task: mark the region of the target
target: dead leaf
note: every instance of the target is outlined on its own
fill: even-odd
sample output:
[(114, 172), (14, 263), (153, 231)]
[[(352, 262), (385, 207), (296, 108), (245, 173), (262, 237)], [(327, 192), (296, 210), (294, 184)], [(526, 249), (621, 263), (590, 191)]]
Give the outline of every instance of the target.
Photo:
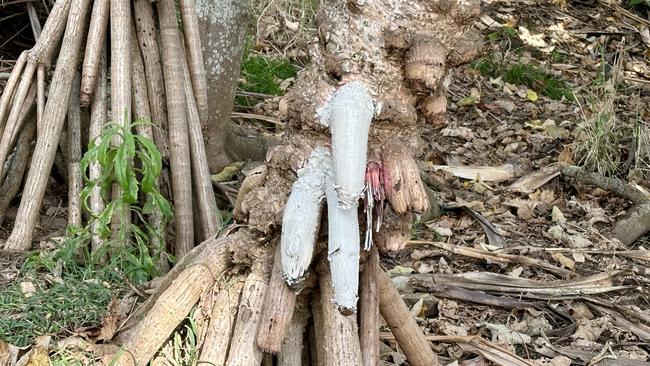
[(471, 129), (470, 129), (466, 127), (459, 127), (455, 128), (445, 128), (441, 130), (441, 132), (442, 136), (449, 137), (459, 137), (469, 141), (470, 140), (474, 139), (474, 135)]
[(108, 311), (102, 320), (102, 326), (101, 326), (97, 340), (111, 340), (116, 333), (118, 329), (118, 324), (120, 320), (120, 317), (117, 310), (118, 310), (119, 303), (114, 297), (108, 305)]
[(448, 172), (457, 177), (470, 180), (474, 180), (478, 178), (483, 181), (488, 182), (500, 182), (510, 180), (515, 178), (516, 169), (511, 163), (496, 167), (486, 166), (471, 166), (449, 165), (432, 165), (433, 169)]
[(553, 206), (551, 215), (552, 221), (561, 225), (564, 225), (567, 221), (561, 210), (556, 206)]
[(573, 234), (573, 235), (566, 233), (562, 227), (557, 225), (548, 229), (547, 233), (553, 238), (558, 240), (570, 248), (584, 248), (588, 247), (593, 246), (593, 243), (579, 234)]
[(494, 101), (494, 104), (498, 106), (500, 108), (511, 114), (511, 113), (517, 109), (516, 104), (510, 101), (504, 100), (497, 100), (499, 101)]
[(608, 325), (608, 321), (607, 317), (598, 318), (584, 322), (583, 324), (579, 324), (577, 329), (575, 333), (571, 336), (574, 339), (580, 339), (593, 342), (597, 341), (600, 336), (605, 329)]
[(31, 282), (25, 281), (27, 282), (20, 282), (20, 285), (21, 291), (26, 298), (30, 298), (36, 292), (36, 288), (34, 284)]
[(476, 325), (479, 326), (483, 326), (490, 330), (492, 337), (492, 342), (497, 343), (495, 344), (511, 345), (530, 344), (533, 339), (529, 336), (522, 333), (516, 332), (510, 329), (506, 325), (500, 324), (493, 324), (484, 322)]
[(0, 340), (0, 366), (12, 366), (16, 364), (17, 359), (20, 349), (17, 347)]
[(544, 34), (540, 33), (541, 34), (531, 34), (529, 30), (523, 26), (519, 26), (519, 38), (525, 43), (536, 48), (545, 53), (550, 53), (556, 48), (553, 46), (548, 44), (544, 39)]
[(569, 358), (565, 356), (556, 356), (550, 361), (550, 365), (553, 366), (570, 366), (572, 362), (573, 361)]
[(565, 256), (561, 253), (557, 252), (551, 254), (551, 257), (554, 259), (564, 267), (569, 268), (567, 269), (574, 270), (575, 268), (575, 263), (570, 259)]
[(34, 344), (31, 355), (30, 355), (26, 366), (50, 366), (51, 362), (49, 356), (49, 344), (51, 337), (49, 336), (40, 336), (35, 339)]

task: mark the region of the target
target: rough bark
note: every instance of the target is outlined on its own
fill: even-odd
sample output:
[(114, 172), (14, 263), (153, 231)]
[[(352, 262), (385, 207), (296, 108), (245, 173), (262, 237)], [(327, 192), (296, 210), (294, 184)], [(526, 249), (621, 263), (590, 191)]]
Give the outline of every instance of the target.
[(261, 318), (262, 308), (264, 301), (264, 296), (267, 290), (271, 268), (268, 264), (268, 259), (259, 258), (260, 261), (254, 264), (251, 272), (248, 276), (245, 283), (238, 311), (237, 317), (226, 364), (228, 366), (259, 366), (263, 358), (263, 354), (257, 345), (256, 338), (257, 331)]
[(325, 360), (325, 356), (328, 351), (326, 347), (325, 339), (319, 331), (325, 327), (323, 320), (323, 313), (321, 303), (321, 295), (318, 293), (314, 293), (311, 300), (312, 318), (312, 324), (308, 327), (310, 347), (310, 360), (312, 365), (318, 366), (322, 366), (326, 365)]
[(118, 359), (116, 365), (146, 365), (177, 326), (187, 315), (205, 291), (210, 288), (214, 282), (223, 272), (227, 268), (228, 262), (227, 251), (232, 239), (228, 238), (212, 240), (206, 243), (206, 247), (201, 257), (196, 259), (182, 271), (174, 281), (163, 291), (138, 325), (129, 340), (124, 346), (126, 353), (117, 356)]
[(78, 90), (80, 85), (80, 75), (77, 71), (74, 81), (68, 105), (67, 122), (68, 148), (68, 166), (67, 170), (68, 176), (68, 226), (82, 227), (81, 191), (83, 183), (82, 180), (82, 173), (80, 169), (80, 161), (82, 157), (81, 122), (81, 117), (80, 102)]
[(90, 104), (97, 85), (98, 74), (100, 69), (100, 62), (108, 25), (110, 0), (98, 0), (94, 2), (90, 20), (82, 70), (82, 75), (80, 89), (80, 100), (81, 106), (85, 107)]
[(49, 16), (42, 30), (41, 35), (33, 48), (27, 51), (23, 52), (25, 56), (24, 60), (25, 64), (18, 62), (8, 82), (3, 91), (3, 95), (0, 99), (0, 125), (2, 125), (8, 113), (10, 121), (12, 114), (19, 113), (22, 108), (28, 91), (32, 83), (33, 76), (38, 64), (48, 65), (52, 62), (52, 58), (62, 36), (64, 36), (64, 30), (69, 20), (71, 0), (62, 0), (55, 3)]
[[(107, 123), (107, 92), (108, 88), (107, 81), (107, 46), (103, 44), (98, 73), (98, 77), (94, 95), (90, 109), (89, 141), (93, 141), (100, 136), (105, 124)], [(97, 215), (103, 211), (105, 207), (105, 203), (101, 195), (100, 188), (97, 184), (90, 193), (90, 207), (91, 215)], [(93, 251), (98, 250), (102, 243), (103, 239), (98, 231), (99, 223), (94, 220), (91, 226), (91, 247)], [(90, 163), (89, 170), (89, 178), (96, 181), (101, 175), (101, 167), (99, 163), (95, 161)]]
[[(322, 323), (320, 327), (315, 329), (316, 333), (316, 337), (322, 337), (325, 351), (323, 357), (324, 365), (361, 365), (362, 361), (357, 324), (356, 316), (345, 316), (340, 313), (337, 305), (332, 302), (334, 294), (331, 276), (325, 265), (321, 265), (319, 271), (320, 297), (320, 305), (322, 313)], [(322, 355), (318, 354), (319, 360)]]
[(162, 56), (168, 110), (169, 114), (169, 132), (170, 154), (176, 242), (174, 247), (176, 257), (181, 258), (191, 250), (194, 245), (194, 235), (192, 205), (192, 191), (190, 154), (187, 117), (187, 103), (183, 86), (182, 45), (176, 18), (175, 4), (173, 0), (162, 0), (157, 3), (159, 17), (162, 49)]
[(156, 27), (152, 5), (149, 0), (134, 0), (134, 22), (136, 27), (138, 40), (143, 59), (145, 69), (148, 94), (150, 101), (151, 117), (151, 121), (156, 127), (154, 130), (154, 138), (157, 146), (161, 153), (163, 160), (169, 159), (169, 144), (167, 134), (168, 126), (165, 91), (165, 84), (163, 80), (163, 72), (160, 57), (159, 43), (157, 35)]
[[(71, 6), (62, 46), (50, 87), (49, 96), (44, 111), (43, 131), (37, 140), (29, 172), (16, 218), (16, 223), (12, 232), (5, 245), (5, 249), (26, 250), (31, 247), (34, 227), (41, 207), (49, 175), (54, 159), (64, 120), (78, 58), (90, 4), (90, 0), (78, 0)], [(45, 37), (48, 21), (39, 40), (43, 41)]]
[[(420, 135), (428, 122), (420, 114), (427, 97), (442, 92), (440, 83), (448, 57), (456, 39), (462, 36), (466, 24), (476, 12), (478, 0), (471, 0), (442, 6), (426, 1), (400, 1), (397, 9), (393, 0), (348, 1), (338, 0), (323, 8), (319, 17), (319, 42), (311, 48), (312, 64), (299, 74), (293, 88), (281, 101), (281, 113), (287, 122), (281, 145), (274, 146), (267, 152), (264, 169), (247, 177), (238, 196), (234, 215), (242, 225), (241, 232), (255, 235), (255, 246), (262, 251), (265, 244), (277, 237), (279, 226), (290, 235), (299, 229), (283, 224), (283, 214), (291, 214), (292, 208), (286, 201), (296, 192), (301, 170), (309, 166), (310, 155), (317, 148), (338, 149), (335, 155), (339, 160), (333, 173), (337, 187), (332, 183), (331, 208), (346, 210), (348, 214), (339, 216), (350, 232), (357, 233), (335, 241), (336, 232), (330, 233), (331, 246), (327, 252), (334, 254), (340, 252), (338, 243), (348, 239), (350, 248), (358, 250), (360, 244), (357, 221), (358, 198), (364, 187), (366, 155), (357, 143), (340, 143), (352, 136), (345, 131), (352, 126), (332, 124), (338, 118), (344, 120), (355, 115), (367, 126), (372, 121), (366, 132), (355, 135), (354, 141), (368, 142), (367, 155), (375, 162), (381, 163), (382, 152), (386, 146), (400, 146), (399, 159), (409, 163), (422, 153), (426, 145)], [(356, 305), (356, 287), (343, 283), (342, 278), (355, 283), (359, 280), (358, 261), (348, 261), (354, 264), (337, 273), (338, 279), (334, 285), (328, 269), (320, 270), (320, 295), (316, 295), (312, 304), (315, 328), (313, 334), (314, 355), (319, 365), (361, 365), (362, 359), (356, 316), (344, 317), (332, 301), (335, 297), (333, 286), (350, 287), (354, 290), (346, 292), (346, 308), (351, 309)], [(256, 343), (263, 292), (247, 284), (240, 305), (227, 363), (259, 365), (263, 359)], [(435, 364), (435, 357), (416, 324), (406, 310), (409, 322), (404, 317), (404, 305), (396, 291), (384, 283), (384, 292), (381, 279), (377, 291), (389, 306), (403, 306), (396, 310), (384, 309), (381, 300), (379, 306), (403, 341), (405, 332), (415, 340), (407, 340), (417, 346), (421, 355), (413, 355), (414, 348), (405, 343), (412, 365), (421, 365), (418, 360)], [(355, 110), (359, 106), (344, 97), (337, 101), (340, 111), (334, 110), (335, 119), (325, 118), (323, 106), (336, 99), (334, 93), (352, 89), (360, 91), (360, 84), (366, 91), (353, 95), (363, 102), (363, 111)], [(204, 23), (206, 15), (211, 15), (207, 25), (216, 23), (221, 10), (221, 17), (233, 18), (233, 13), (223, 11), (223, 4), (202, 0), (197, 4), (199, 17)], [(206, 51), (205, 36), (204, 49), (208, 76), (230, 51), (215, 39), (210, 39), (213, 52)], [(402, 237), (404, 225), (424, 204), (411, 202), (392, 218)], [(143, 328), (163, 298), (148, 300), (144, 307), (148, 316), (138, 324)], [(242, 264), (255, 267), (259, 265), (254, 255), (243, 253)], [(165, 280), (166, 286), (180, 270), (175, 270)], [(407, 189), (420, 188), (410, 179), (406, 179), (404, 185), (415, 184)], [(348, 152), (358, 158), (351, 161), (343, 160)], [(141, 319), (143, 311), (139, 311), (133, 318)], [(258, 271), (254, 268), (248, 283)]]
[(196, 7), (199, 23), (199, 34), (211, 36), (201, 38), (207, 83), (208, 111), (208, 119), (207, 128), (204, 132), (207, 154), (211, 172), (216, 173), (229, 163), (224, 151), (225, 139), (233, 105), (239, 74), (245, 34), (249, 18), (249, 1), (227, 0), (196, 0)]
[(129, 0), (110, 0), (111, 48), (111, 113), (112, 121), (124, 127), (131, 122), (131, 53), (130, 48), (131, 36), (131, 9)]
[(4, 131), (5, 122), (14, 93), (15, 88), (20, 80), (21, 74), (26, 64), (27, 60), (27, 52), (23, 52), (19, 57), (16, 62), (12, 70), (12, 72), (3, 89), (2, 97), (1, 95), (0, 100), (0, 132)]
[(296, 300), (296, 295), (287, 285), (283, 278), (281, 254), (281, 246), (277, 246), (268, 289), (265, 297), (260, 324), (257, 336), (257, 344), (261, 351), (265, 353), (278, 353), (281, 348), (288, 331), (294, 312)]
[[(36, 86), (33, 82), (30, 88), (29, 88), (22, 105), (16, 114), (10, 114), (6, 127), (2, 136), (0, 139), (0, 162), (4, 162), (7, 158), (14, 147), (19, 133), (22, 128), (25, 121), (25, 118), (32, 108), (33, 108), (36, 95)], [(0, 165), (0, 178), (4, 179), (6, 173), (4, 170), (4, 166)]]
[(208, 102), (206, 76), (201, 46), (201, 39), (197, 14), (195, 0), (179, 0), (180, 11), (183, 24), (184, 36), (187, 54), (187, 61), (191, 77), (193, 93), (202, 127), (205, 131), (207, 127), (208, 111)]
[(379, 330), (380, 326), (379, 313), (379, 304), (377, 284), (377, 273), (379, 269), (379, 254), (375, 245), (370, 250), (363, 267), (360, 277), (359, 333), (361, 350), (364, 366), (375, 366), (379, 364), (380, 349)]
[[(138, 44), (135, 42), (131, 42), (132, 74), (131, 72), (133, 88), (132, 92), (133, 116), (137, 120), (151, 121), (151, 113), (149, 105), (149, 99), (145, 80), (146, 75)], [(151, 254), (155, 258), (158, 269), (163, 273), (169, 271), (169, 265), (165, 254), (166, 250), (166, 240), (165, 219), (159, 207), (154, 207), (153, 211), (147, 219), (151, 227), (156, 229), (156, 232), (151, 236), (149, 245)], [(136, 133), (153, 141), (154, 137), (153, 128), (151, 124), (140, 124), (136, 126)], [(154, 183), (154, 189), (160, 192), (160, 178), (157, 178)]]
[(217, 293), (214, 299), (207, 332), (205, 340), (199, 358), (199, 362), (205, 362), (217, 366), (221, 366), (225, 365), (227, 355), (237, 314), (237, 310), (245, 279), (239, 275), (231, 279), (217, 289)]
[(283, 342), (280, 351), (277, 356), (278, 366), (303, 366), (303, 350), (306, 345), (304, 342), (306, 326), (309, 316), (307, 305), (304, 301), (304, 297), (301, 303), (299, 303), (289, 325), (286, 337)]
[(42, 129), (43, 113), (45, 105), (45, 65), (39, 65), (37, 72), (37, 130), (39, 131)]
[(0, 226), (3, 223), (7, 210), (20, 188), (24, 176), (25, 170), (28, 164), (31, 147), (31, 142), (35, 134), (36, 126), (34, 116), (30, 115), (27, 122), (19, 135), (13, 157), (10, 160), (6, 178), (0, 187)]
[[(110, 0), (110, 38), (111, 56), (110, 60), (111, 80), (111, 118), (112, 122), (125, 128), (130, 128), (132, 111), (131, 106), (131, 53), (130, 49), (131, 37), (131, 15), (130, 0)], [(118, 211), (112, 217), (111, 229), (115, 238), (122, 238), (128, 235), (131, 221), (129, 204), (123, 204)], [(119, 201), (122, 197), (122, 188), (115, 182), (112, 188), (112, 200)], [(115, 135), (112, 140), (112, 144), (116, 147), (122, 144), (121, 136)]]
[(187, 108), (188, 128), (191, 162), (192, 178), (195, 207), (198, 218), (198, 226), (200, 230), (196, 233), (197, 239), (201, 241), (205, 240), (217, 233), (221, 224), (221, 220), (220, 213), (217, 206), (211, 179), (205, 148), (201, 126), (201, 117), (194, 97), (195, 93), (192, 84), (192, 76), (197, 77), (196, 75), (192, 75), (190, 70), (186, 61), (182, 59), (184, 78), (184, 89), (187, 102)]

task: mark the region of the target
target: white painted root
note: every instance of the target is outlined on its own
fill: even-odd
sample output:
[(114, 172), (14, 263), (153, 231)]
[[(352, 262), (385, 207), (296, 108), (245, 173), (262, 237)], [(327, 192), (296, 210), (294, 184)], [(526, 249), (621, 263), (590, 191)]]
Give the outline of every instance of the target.
[(359, 81), (353, 81), (346, 84), (336, 91), (332, 97), (319, 112), (322, 122), (330, 127), (332, 138), (332, 158), (333, 162), (335, 187), (338, 197), (338, 205), (344, 208), (351, 208), (361, 195), (363, 191), (367, 156), (367, 147), (369, 128), (374, 112), (373, 99), (365, 85)]
[(284, 278), (290, 287), (294, 287), (301, 282), (312, 260), (316, 237), (318, 233), (325, 187), (325, 176), (331, 169), (331, 160), (329, 152), (322, 148), (315, 148), (304, 167), (298, 170), (298, 178), (292, 186), (292, 190), (284, 210), (281, 237), (281, 256)]
[(358, 297), (360, 247), (360, 240), (358, 218), (358, 201), (353, 201), (349, 207), (343, 208), (338, 205), (339, 198), (331, 179), (326, 186), (326, 194), (328, 205), (328, 258), (330, 265), (334, 296), (332, 301), (339, 306), (339, 310), (344, 314), (355, 313)]

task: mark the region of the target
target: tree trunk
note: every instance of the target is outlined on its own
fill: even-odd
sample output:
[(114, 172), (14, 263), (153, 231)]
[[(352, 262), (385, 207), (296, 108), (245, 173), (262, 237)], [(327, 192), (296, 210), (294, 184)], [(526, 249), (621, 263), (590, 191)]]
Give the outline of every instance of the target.
[(242, 0), (195, 0), (199, 23), (199, 34), (208, 35), (201, 38), (207, 83), (208, 111), (208, 121), (204, 131), (204, 136), (210, 171), (215, 174), (228, 164), (228, 159), (224, 151), (228, 124), (229, 124), (238, 80), (246, 30), (249, 20), (250, 1)]

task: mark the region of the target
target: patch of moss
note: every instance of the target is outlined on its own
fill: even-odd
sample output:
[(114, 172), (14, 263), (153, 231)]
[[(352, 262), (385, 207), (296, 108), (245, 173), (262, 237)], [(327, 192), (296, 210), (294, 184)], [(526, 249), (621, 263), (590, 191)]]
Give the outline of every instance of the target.
[(499, 63), (491, 56), (486, 56), (475, 61), (470, 65), (482, 74), (493, 78), (500, 77), (506, 82), (517, 85), (524, 85), (531, 89), (552, 99), (559, 100), (564, 98), (573, 102), (574, 96), (568, 83), (554, 76), (544, 72), (537, 67), (533, 65), (521, 63), (517, 63), (506, 65)]
[[(285, 93), (280, 87), (280, 83), (284, 80), (296, 76), (297, 69), (288, 58), (279, 56), (268, 56), (253, 51), (248, 41), (242, 60), (239, 88), (248, 92), (258, 93), (281, 96)], [(252, 105), (249, 99), (241, 97), (237, 97), (236, 104), (241, 105), (248, 106)]]
[(504, 26), (499, 28), (493, 32), (487, 34), (486, 39), (491, 42), (496, 42), (505, 39), (518, 39), (518, 34), (517, 30), (512, 27), (508, 26)]

